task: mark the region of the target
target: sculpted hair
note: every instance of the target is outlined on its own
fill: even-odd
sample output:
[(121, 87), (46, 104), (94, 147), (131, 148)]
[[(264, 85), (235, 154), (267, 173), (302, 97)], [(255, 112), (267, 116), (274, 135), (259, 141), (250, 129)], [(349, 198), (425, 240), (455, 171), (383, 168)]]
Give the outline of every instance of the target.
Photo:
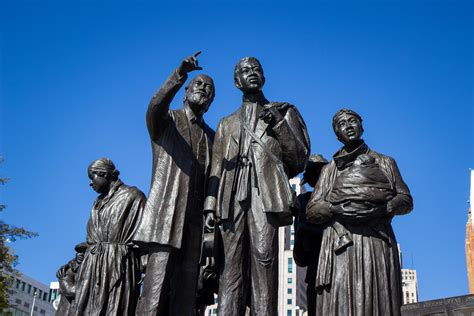
[(117, 180), (120, 173), (116, 168), (114, 164), (111, 159), (105, 158), (99, 158), (101, 159), (94, 160), (90, 165), (88, 169), (90, 171), (98, 172), (109, 176), (111, 180)]
[(234, 69), (234, 81), (236, 81), (238, 72), (242, 63), (251, 61), (257, 63), (260, 67), (263, 74), (263, 68), (260, 62), (257, 58), (253, 57), (245, 57), (241, 59), (240, 59), (236, 65)]

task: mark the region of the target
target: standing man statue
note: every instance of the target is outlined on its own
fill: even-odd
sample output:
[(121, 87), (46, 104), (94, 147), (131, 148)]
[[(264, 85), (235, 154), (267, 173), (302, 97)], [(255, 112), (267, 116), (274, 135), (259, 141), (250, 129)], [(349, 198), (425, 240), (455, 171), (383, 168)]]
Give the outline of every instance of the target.
[(153, 161), (151, 187), (143, 218), (134, 239), (134, 241), (149, 252), (142, 295), (137, 312), (138, 315), (167, 315), (194, 316), (196, 291), (199, 269), (200, 251), (203, 227), (203, 206), (207, 181), (209, 172), (212, 144), (215, 132), (203, 121), (203, 116), (214, 99), (215, 91), (213, 80), (207, 75), (199, 75), (192, 79), (185, 89), (184, 106), (178, 110), (169, 110), (170, 104), (179, 89), (184, 85), (190, 71), (203, 69), (197, 65), (199, 52), (181, 61), (180, 65), (165, 82), (151, 100), (147, 111), (146, 120), (152, 147)]
[(278, 282), (278, 226), (291, 224), (292, 219), (290, 209), (294, 208), (295, 197), (288, 180), (303, 171), (310, 151), (309, 139), (304, 121), (295, 107), (287, 103), (274, 103), (267, 100), (262, 91), (265, 79), (261, 64), (256, 58), (248, 57), (240, 60), (235, 67), (234, 78), (236, 87), (243, 92), (242, 105), (237, 111), (220, 121), (216, 135), (213, 150), (211, 174), (205, 206), (206, 218), (206, 226), (212, 226), (216, 216), (220, 223), (219, 227), (223, 242), (224, 257), (221, 261), (219, 288), (219, 315), (244, 315), (249, 292), (251, 311), (252, 315), (277, 316)]
[(306, 209), (308, 220), (317, 224), (324, 224), (321, 249), (318, 264), (315, 283), (316, 291), (316, 315), (388, 315), (399, 316), (402, 302), (401, 273), (397, 244), (391, 223), (393, 216), (409, 213), (414, 206), (410, 192), (401, 175), (394, 159), (371, 150), (361, 138), (363, 132), (362, 119), (358, 113), (348, 109), (342, 109), (333, 116), (333, 129), (339, 141), (343, 143), (343, 147), (335, 153), (331, 162), (324, 167)]

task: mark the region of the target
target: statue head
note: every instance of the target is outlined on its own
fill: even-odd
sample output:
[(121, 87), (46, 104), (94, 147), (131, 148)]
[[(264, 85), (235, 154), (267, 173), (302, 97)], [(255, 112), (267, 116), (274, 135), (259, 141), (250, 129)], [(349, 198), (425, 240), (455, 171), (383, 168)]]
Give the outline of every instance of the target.
[(75, 259), (78, 264), (81, 264), (84, 258), (85, 252), (88, 246), (89, 245), (85, 242), (78, 244), (75, 247), (76, 254)]
[(239, 60), (235, 67), (234, 72), (234, 83), (236, 87), (245, 93), (255, 93), (261, 91), (265, 83), (265, 79), (263, 69), (259, 60), (254, 57), (246, 57)]
[(322, 169), (328, 162), (323, 156), (319, 154), (315, 154), (310, 156), (307, 162), (305, 170), (303, 174), (302, 184), (306, 183), (310, 186), (314, 188), (319, 178)]
[(341, 109), (334, 115), (332, 125), (335, 133), (339, 141), (346, 145), (353, 143), (361, 139), (364, 130), (362, 124), (362, 120), (361, 116), (357, 113), (349, 109)]
[(201, 116), (207, 111), (215, 96), (215, 88), (213, 80), (210, 76), (204, 74), (200, 74), (192, 79), (185, 88), (185, 93), (184, 102), (187, 103), (195, 114), (196, 115)]
[(113, 182), (117, 180), (120, 173), (116, 168), (114, 164), (110, 159), (106, 158), (101, 158), (94, 161), (89, 165), (88, 170), (88, 174), (90, 181), (90, 186), (98, 193), (102, 194), (107, 193), (110, 189)]

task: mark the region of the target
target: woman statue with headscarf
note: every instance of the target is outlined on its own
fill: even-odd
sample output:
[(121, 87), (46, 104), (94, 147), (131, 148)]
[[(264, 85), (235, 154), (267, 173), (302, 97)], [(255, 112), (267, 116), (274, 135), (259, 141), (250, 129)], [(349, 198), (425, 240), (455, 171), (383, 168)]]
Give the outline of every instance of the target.
[(139, 189), (125, 185), (118, 177), (119, 173), (112, 161), (106, 158), (102, 158), (92, 162), (88, 169), (91, 186), (99, 195), (93, 205), (91, 215), (87, 225), (87, 242), (89, 246), (85, 254), (84, 260), (80, 268), (76, 288), (76, 295), (73, 305), (73, 315), (134, 315), (140, 289), (138, 284), (140, 280), (140, 259), (137, 249), (132, 247), (131, 241), (140, 219), (145, 202), (145, 196)]
[(395, 215), (402, 215), (412, 211), (413, 203), (409, 190), (401, 176), (395, 161), (391, 158), (371, 150), (361, 138), (363, 132), (362, 119), (356, 112), (346, 109), (342, 109), (336, 113), (333, 119), (333, 128), (337, 137), (344, 145), (333, 157), (332, 161), (324, 167), (306, 209), (308, 220), (318, 224), (325, 224), (316, 277), (316, 315), (400, 315), (400, 307), (402, 303), (401, 270), (396, 239), (390, 223)]

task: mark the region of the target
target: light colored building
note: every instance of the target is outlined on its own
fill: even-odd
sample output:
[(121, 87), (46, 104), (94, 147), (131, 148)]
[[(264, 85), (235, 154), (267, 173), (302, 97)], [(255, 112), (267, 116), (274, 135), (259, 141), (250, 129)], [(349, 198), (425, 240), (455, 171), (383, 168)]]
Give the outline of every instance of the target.
[(403, 304), (416, 303), (418, 302), (418, 298), (417, 279), (416, 270), (410, 269), (402, 269), (402, 282), (403, 300)]
[(418, 296), (417, 275), (416, 270), (413, 269), (403, 268), (402, 252), (401, 252), (399, 243), (397, 244), (401, 269), (402, 279), (403, 304), (409, 304), (418, 302)]
[(56, 313), (51, 302), (50, 304), (50, 288), (46, 285), (29, 277), (24, 274), (14, 275), (14, 277), (12, 285), (8, 291), (9, 293), (9, 301), (11, 307), (5, 310), (0, 310), (0, 315), (11, 316), (52, 316)]
[(470, 174), (471, 172), (470, 179), (470, 194), (469, 199), (468, 220), (466, 226), (466, 239), (465, 243), (466, 259), (468, 276), (469, 290), (471, 294), (474, 294), (474, 227), (472, 219), (472, 213), (474, 202), (474, 170), (471, 169)]
[(55, 309), (56, 311), (57, 309), (60, 301), (61, 295), (59, 287), (59, 282), (57, 281), (53, 282), (50, 282), (50, 291), (49, 295), (50, 301)]
[[(278, 302), (278, 315), (285, 316), (301, 316), (307, 310), (306, 289), (305, 277), (306, 275), (306, 268), (298, 267), (294, 261), (293, 256), (293, 248), (295, 240), (295, 236), (294, 225), (279, 228), (279, 286), (278, 293), (279, 297)], [(297, 195), (306, 191), (300, 183), (300, 178), (296, 177), (290, 180), (290, 184)]]

